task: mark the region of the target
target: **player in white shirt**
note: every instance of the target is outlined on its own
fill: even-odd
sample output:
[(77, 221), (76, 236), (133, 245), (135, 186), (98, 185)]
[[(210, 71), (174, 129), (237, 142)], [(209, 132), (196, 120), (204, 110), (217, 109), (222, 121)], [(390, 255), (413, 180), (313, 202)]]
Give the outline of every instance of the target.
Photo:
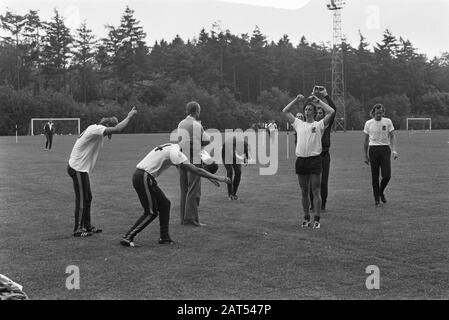
[[(376, 206), (379, 206), (381, 200), (385, 204), (387, 201), (384, 192), (387, 185), (391, 177), (391, 153), (394, 159), (398, 159), (398, 154), (396, 150), (396, 141), (394, 133), (394, 127), (391, 120), (388, 118), (384, 117), (385, 109), (382, 104), (375, 104), (371, 111), (372, 118), (365, 123), (364, 130), (365, 138), (364, 143), (365, 163), (371, 166), (372, 180), (372, 185), (375, 203)], [(382, 178), (379, 185), (379, 168), (381, 173)]]
[[(301, 226), (306, 227), (311, 226), (309, 211), (310, 205), (309, 194), (310, 188), (313, 193), (315, 212), (313, 228), (317, 229), (320, 228), (321, 197), (320, 192), (322, 165), (321, 157), (322, 147), (322, 141), (321, 139), (325, 129), (328, 125), (335, 110), (315, 96), (311, 96), (306, 99), (300, 93), (296, 98), (289, 103), (283, 110), (283, 112), (297, 133), (297, 141), (295, 153), (297, 157), (295, 166), (302, 194), (302, 204), (304, 212), (304, 220)], [(296, 102), (304, 102), (303, 112), (305, 117), (305, 121), (300, 120), (289, 111)], [(321, 107), (325, 114), (324, 118), (319, 121), (315, 121), (315, 117), (317, 113), (317, 107)]]
[(172, 244), (173, 242), (170, 237), (169, 232), (169, 222), (171, 202), (157, 184), (156, 178), (172, 165), (188, 171), (201, 177), (209, 179), (214, 185), (219, 186), (218, 181), (226, 183), (232, 182), (227, 177), (215, 175), (209, 172), (216, 172), (218, 167), (215, 163), (208, 165), (203, 165), (204, 169), (198, 167), (190, 163), (178, 144), (167, 143), (157, 147), (147, 154), (144, 159), (137, 164), (136, 170), (133, 176), (133, 185), (138, 195), (144, 211), (143, 213), (125, 235), (120, 242), (121, 245), (128, 247), (138, 247), (134, 242), (134, 238), (139, 233), (159, 215), (160, 233), (159, 244)]
[(108, 136), (111, 140), (111, 135), (120, 132), (126, 127), (130, 120), (137, 112), (134, 106), (124, 120), (119, 123), (117, 117), (102, 118), (99, 124), (89, 125), (80, 135), (76, 141), (71, 153), (67, 169), (69, 176), (72, 178), (75, 192), (75, 224), (73, 236), (77, 237), (85, 237), (103, 231), (91, 225), (91, 215), (90, 210), (91, 206), (92, 196), (90, 185), (89, 174), (94, 168), (99, 152), (103, 144), (103, 137)]

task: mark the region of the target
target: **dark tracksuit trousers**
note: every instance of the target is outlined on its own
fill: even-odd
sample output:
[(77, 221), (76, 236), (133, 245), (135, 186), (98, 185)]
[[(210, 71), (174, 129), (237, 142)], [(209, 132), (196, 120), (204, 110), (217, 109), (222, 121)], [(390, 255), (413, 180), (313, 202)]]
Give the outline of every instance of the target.
[(46, 143), (45, 148), (50, 150), (52, 146), (53, 134), (54, 133), (47, 133), (45, 134), (46, 138)]
[[(331, 142), (330, 139), (331, 129), (334, 122), (335, 116), (335, 112), (334, 115), (331, 119), (328, 125), (324, 132), (322, 139), (322, 146), (323, 150), (321, 154), (322, 166), (321, 187), (320, 185), (321, 190), (320, 190), (322, 202), (322, 209), (326, 208), (326, 204), (328, 195), (328, 183), (330, 168), (330, 164), (331, 160), (329, 150)], [(336, 111), (336, 106), (330, 97), (326, 96), (325, 98), (328, 104)], [(310, 192), (310, 199), (313, 208), (313, 194), (314, 193)]]
[[(391, 177), (391, 150), (389, 146), (385, 145), (386, 146), (369, 146), (369, 154), (370, 164), (372, 176), (372, 185), (374, 197), (375, 201), (379, 201), (380, 195), (382, 195)], [(379, 170), (380, 170), (382, 178), (379, 185)]]
[(242, 165), (234, 163), (235, 164), (224, 164), (227, 173), (227, 177), (233, 182), (231, 184), (227, 184), (228, 194), (228, 196), (232, 195), (236, 195), (240, 183), (241, 177), (241, 169)]
[(165, 195), (162, 190), (158, 186), (154, 177), (145, 171), (137, 168), (133, 176), (133, 186), (137, 193), (144, 211), (142, 215), (125, 235), (126, 238), (132, 241), (137, 234), (139, 233), (159, 215), (160, 229), (160, 238), (165, 239), (169, 239), (169, 219), (171, 203), (169, 199)]
[[(227, 185), (228, 196), (236, 195), (241, 179), (241, 172), (242, 165), (237, 163), (236, 154), (235, 156), (236, 150), (236, 145), (232, 145), (232, 154), (227, 154), (226, 147), (226, 141), (222, 148), (222, 159), (227, 173), (227, 177), (233, 182)], [(249, 157), (249, 152), (248, 145), (245, 141), (243, 144), (243, 152), (247, 160)], [(231, 161), (232, 158), (232, 163)]]
[(86, 172), (79, 172), (68, 166), (67, 171), (73, 182), (76, 200), (75, 201), (75, 219), (74, 232), (80, 229), (89, 229), (91, 226), (91, 211), (90, 213), (92, 199), (92, 195), (90, 185), (89, 174)]

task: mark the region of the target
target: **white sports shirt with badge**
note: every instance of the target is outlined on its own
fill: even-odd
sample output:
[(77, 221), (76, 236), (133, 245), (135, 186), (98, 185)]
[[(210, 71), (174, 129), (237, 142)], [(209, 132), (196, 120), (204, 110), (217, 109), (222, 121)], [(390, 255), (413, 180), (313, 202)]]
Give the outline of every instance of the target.
[(389, 133), (395, 130), (391, 120), (387, 118), (382, 117), (381, 120), (377, 121), (375, 119), (371, 119), (366, 122), (364, 128), (364, 133), (369, 134), (369, 146), (376, 146), (389, 145), (390, 143)]
[(88, 173), (92, 171), (95, 165), (100, 149), (103, 144), (104, 132), (106, 127), (102, 125), (98, 125), (94, 124), (86, 128), (80, 135), (76, 141), (71, 153), (70, 157), (69, 162), (70, 167), (77, 171), (82, 172), (86, 172)]
[(297, 157), (308, 157), (317, 156), (321, 154), (322, 150), (322, 146), (321, 139), (325, 129), (324, 119), (310, 123), (301, 120), (296, 117), (292, 126), (296, 130), (297, 134), (297, 142), (296, 149), (295, 153)]
[(176, 166), (189, 160), (187, 158), (181, 151), (181, 147), (177, 144), (167, 143), (168, 144), (161, 145), (155, 148), (145, 156), (143, 160), (137, 164), (137, 168), (145, 171), (152, 175), (155, 179), (157, 177), (170, 166), (174, 165)]

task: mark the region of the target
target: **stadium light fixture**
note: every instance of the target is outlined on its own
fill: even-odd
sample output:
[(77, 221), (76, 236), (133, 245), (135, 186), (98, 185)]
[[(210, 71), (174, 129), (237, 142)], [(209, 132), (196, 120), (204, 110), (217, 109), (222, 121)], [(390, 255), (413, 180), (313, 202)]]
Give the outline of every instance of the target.
[(327, 3), (327, 8), (330, 10), (337, 10), (341, 9), (345, 6), (346, 2), (345, 0), (328, 0)]

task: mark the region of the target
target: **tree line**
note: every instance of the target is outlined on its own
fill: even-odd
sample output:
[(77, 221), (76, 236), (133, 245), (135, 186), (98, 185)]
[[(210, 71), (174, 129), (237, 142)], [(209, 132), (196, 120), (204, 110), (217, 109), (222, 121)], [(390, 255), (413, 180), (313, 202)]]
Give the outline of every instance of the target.
[[(331, 64), (332, 48), (330, 44), (309, 42), (304, 35), (295, 46), (286, 34), (277, 41), (269, 41), (257, 26), (252, 33), (236, 35), (216, 24), (209, 30), (202, 29), (194, 39), (184, 40), (177, 35), (171, 42), (160, 40), (149, 46), (145, 43), (146, 33), (131, 8), (126, 7), (117, 26), (107, 25), (107, 37), (98, 39), (88, 27), (86, 20), (74, 32), (66, 26), (63, 18), (55, 8), (51, 21), (42, 21), (36, 9), (24, 14), (8, 12), (0, 16), (1, 28), (8, 34), (0, 40), (0, 135), (13, 134), (16, 123), (21, 134), (28, 133), (30, 117), (80, 117), (84, 127), (111, 113), (123, 117), (131, 104), (138, 106), (140, 115), (126, 131), (131, 132), (170, 132), (185, 115), (184, 106), (190, 100), (197, 100), (203, 107), (202, 119), (205, 126), (217, 128), (248, 128), (253, 123), (273, 119), (282, 125), (286, 124), (279, 111), (298, 93), (308, 94), (315, 84), (324, 85), (331, 91)], [(371, 46), (362, 34), (357, 48), (343, 41), (347, 129), (361, 130), (369, 114), (369, 110), (375, 102), (382, 102), (397, 128), (404, 128), (406, 117), (432, 117), (433, 128), (449, 128), (449, 51), (430, 59), (416, 49), (409, 40), (392, 34), (389, 30), (384, 30), (382, 41)]]

